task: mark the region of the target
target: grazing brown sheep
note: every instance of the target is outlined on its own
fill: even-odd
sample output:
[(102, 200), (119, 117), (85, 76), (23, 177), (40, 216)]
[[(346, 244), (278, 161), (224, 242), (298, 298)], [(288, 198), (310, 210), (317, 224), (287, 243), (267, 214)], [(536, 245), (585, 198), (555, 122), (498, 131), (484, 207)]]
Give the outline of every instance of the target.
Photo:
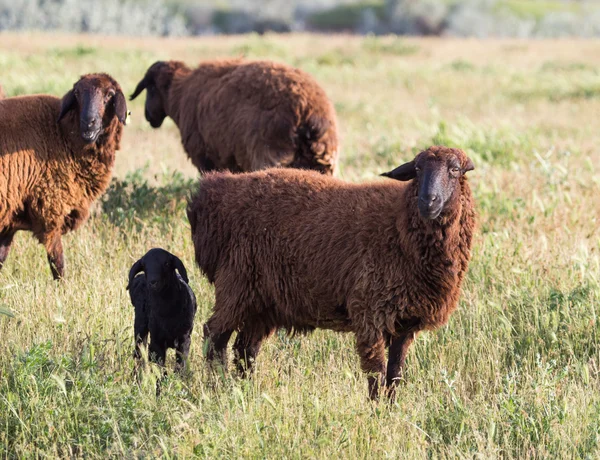
[(108, 75), (103, 73), (84, 75), (62, 99), (46, 95), (23, 96), (4, 99), (0, 102), (0, 217), (0, 269), (6, 259), (15, 233), (19, 230), (31, 231), (46, 249), (53, 277), (57, 279), (64, 276), (64, 261), (61, 235), (77, 228), (88, 218), (90, 204), (107, 188), (127, 113), (125, 98), (118, 83)]
[[(233, 331), (239, 331), (234, 346), (236, 366), (243, 371), (248, 370), (259, 351), (262, 341), (279, 328), (303, 332), (321, 328), (354, 333), (363, 371), (367, 372), (370, 398), (377, 398), (381, 385), (388, 385), (391, 396), (402, 373), (407, 350), (418, 332), (443, 326), (457, 306), (461, 284), (469, 261), (475, 214), (470, 188), (465, 173), (473, 169), (472, 161), (459, 149), (432, 147), (417, 155), (415, 159), (384, 175), (396, 179), (363, 184), (353, 184), (307, 171), (276, 169), (240, 175), (213, 173), (205, 176), (188, 208), (197, 264), (215, 286), (215, 311), (205, 326), (204, 333), (209, 345), (207, 359), (226, 363), (226, 346)], [(390, 347), (386, 373), (385, 348)]]
[(243, 60), (204, 61), (194, 71), (179, 61), (157, 62), (151, 66), (130, 97), (133, 101), (145, 88), (147, 92), (145, 115), (152, 127), (159, 128), (167, 115), (172, 118), (180, 130), (183, 145), (192, 162), (201, 172), (228, 169), (234, 172), (251, 171), (277, 166), (312, 169), (331, 175), (337, 166), (338, 147), (335, 111), (323, 90), (311, 76), (298, 69), (267, 61), (248, 62)]

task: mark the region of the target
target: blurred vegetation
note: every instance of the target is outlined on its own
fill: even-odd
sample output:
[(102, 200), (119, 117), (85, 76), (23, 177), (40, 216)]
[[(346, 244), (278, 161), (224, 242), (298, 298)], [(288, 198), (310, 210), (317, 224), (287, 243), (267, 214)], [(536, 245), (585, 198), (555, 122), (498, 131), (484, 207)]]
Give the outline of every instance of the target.
[(341, 32), (364, 34), (385, 34), (428, 35), (549, 37), (564, 36), (600, 36), (600, 5), (592, 0), (325, 0), (209, 0), (200, 3), (187, 0), (0, 0), (0, 30), (30, 30), (34, 29), (126, 35), (189, 35), (259, 33), (273, 32), (284, 33), (295, 31)]
[(111, 184), (101, 200), (102, 204), (102, 210), (113, 224), (118, 227), (124, 227), (126, 231), (134, 230), (138, 231), (149, 222), (167, 226), (172, 218), (185, 218), (185, 211), (187, 204), (187, 199), (191, 194), (194, 188), (195, 180), (184, 176), (181, 172), (164, 173), (161, 177), (155, 177), (156, 185), (151, 185), (147, 178), (147, 167), (128, 172), (123, 179), (113, 178)]

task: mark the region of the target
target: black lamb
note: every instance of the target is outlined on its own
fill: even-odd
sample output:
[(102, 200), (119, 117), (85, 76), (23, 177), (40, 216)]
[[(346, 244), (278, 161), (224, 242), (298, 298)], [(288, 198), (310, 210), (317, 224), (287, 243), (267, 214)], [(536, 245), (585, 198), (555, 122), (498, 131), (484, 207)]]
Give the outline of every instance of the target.
[[(141, 345), (146, 346), (148, 333), (151, 335), (149, 350), (149, 357), (151, 361), (164, 366), (167, 348), (176, 348), (176, 370), (181, 371), (185, 366), (191, 342), (191, 337), (197, 306), (195, 295), (190, 287), (186, 269), (179, 258), (163, 249), (155, 248), (150, 250), (130, 268), (129, 281), (127, 286), (135, 312), (134, 330), (136, 342), (134, 356), (137, 360), (141, 358)], [(135, 276), (144, 271), (144, 276)]]

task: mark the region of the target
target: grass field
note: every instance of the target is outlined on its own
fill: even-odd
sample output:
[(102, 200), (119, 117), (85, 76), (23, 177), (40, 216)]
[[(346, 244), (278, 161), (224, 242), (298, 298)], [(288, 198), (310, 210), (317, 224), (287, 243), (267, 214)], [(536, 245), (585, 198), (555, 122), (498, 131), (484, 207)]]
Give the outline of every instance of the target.
[[(459, 309), (442, 330), (420, 335), (408, 356), (408, 382), (393, 405), (370, 403), (351, 337), (322, 330), (305, 337), (272, 336), (258, 359), (256, 376), (247, 382), (228, 375), (215, 388), (208, 384), (202, 353), (202, 324), (210, 314), (214, 292), (195, 266), (184, 202), (197, 173), (182, 151), (176, 127), (169, 121), (159, 130), (152, 130), (143, 118), (143, 97), (129, 105), (134, 115), (116, 159), (115, 181), (83, 229), (64, 238), (68, 278), (62, 283), (52, 282), (43, 248), (26, 233), (19, 234), (0, 278), (0, 308), (11, 315), (0, 314), (0, 450), (2, 457), (130, 457), (135, 456), (253, 458), (598, 458), (600, 454), (600, 325), (597, 318), (600, 295), (600, 128), (600, 41), (487, 41), (307, 36), (211, 38), (175, 40), (0, 34), (0, 81), (8, 95), (43, 92), (63, 96), (82, 72), (109, 71), (129, 94), (154, 60), (176, 58), (192, 63), (208, 57), (244, 55), (287, 62), (313, 73), (336, 104), (343, 143), (339, 176), (350, 181), (365, 181), (411, 158), (417, 151), (435, 143), (465, 148), (477, 167), (470, 175), (479, 214), (479, 229)], [(191, 351), (190, 374), (182, 378), (170, 375), (158, 400), (155, 395), (156, 369), (135, 380), (132, 358), (133, 312), (125, 287), (129, 266), (150, 247), (161, 246), (182, 257), (200, 304)]]

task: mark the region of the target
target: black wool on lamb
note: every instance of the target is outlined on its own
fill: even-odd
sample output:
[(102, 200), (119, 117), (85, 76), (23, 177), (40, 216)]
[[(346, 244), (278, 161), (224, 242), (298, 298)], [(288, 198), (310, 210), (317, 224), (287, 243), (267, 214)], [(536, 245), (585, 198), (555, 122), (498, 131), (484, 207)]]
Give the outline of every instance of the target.
[[(152, 361), (164, 366), (167, 348), (176, 349), (176, 370), (183, 370), (189, 351), (194, 320), (197, 308), (196, 298), (190, 287), (186, 270), (181, 260), (169, 252), (159, 248), (154, 248), (149, 251), (130, 268), (128, 288), (135, 311), (134, 331), (136, 344), (134, 355), (138, 360), (141, 356), (141, 346), (146, 346), (149, 333), (150, 335), (149, 356)], [(142, 271), (143, 275), (135, 276)]]

